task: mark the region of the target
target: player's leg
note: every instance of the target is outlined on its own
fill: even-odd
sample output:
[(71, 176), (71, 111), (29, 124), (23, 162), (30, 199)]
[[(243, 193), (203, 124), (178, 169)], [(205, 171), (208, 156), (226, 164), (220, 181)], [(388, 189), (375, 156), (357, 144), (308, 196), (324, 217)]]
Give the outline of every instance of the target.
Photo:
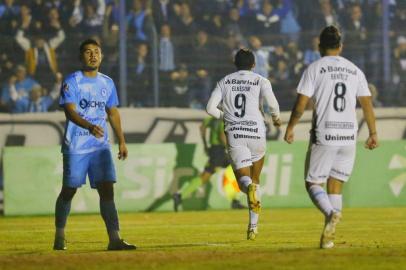
[(76, 192), (77, 188), (84, 184), (86, 180), (86, 173), (88, 165), (88, 160), (86, 155), (64, 154), (63, 157), (63, 185), (60, 193), (56, 201), (55, 210), (55, 225), (56, 229), (55, 231), (54, 250), (66, 250), (65, 237), (65, 228), (68, 216), (70, 212), (71, 206), (71, 202)]
[(335, 212), (341, 212), (342, 210), (342, 191), (344, 183), (344, 181), (337, 179), (333, 177), (329, 177), (328, 181), (327, 182), (327, 191), (329, 199), (330, 202)]
[(100, 198), (99, 202), (100, 212), (105, 224), (109, 238), (108, 250), (114, 250), (135, 249), (135, 246), (127, 243), (121, 239), (118, 213), (115, 205), (114, 196), (114, 188), (113, 186), (116, 180), (115, 170), (110, 150), (109, 149), (105, 149), (92, 153), (89, 169), (89, 178), (92, 188), (96, 188)]
[(56, 201), (55, 210), (55, 228), (56, 228), (55, 232), (54, 245), (53, 250), (66, 250), (65, 237), (65, 228), (68, 216), (70, 212), (72, 199), (77, 189), (63, 186), (59, 195)]
[(320, 248), (330, 248), (334, 247), (334, 242), (336, 227), (340, 221), (342, 216), (342, 191), (344, 183), (346, 182), (351, 174), (353, 168), (355, 157), (355, 146), (344, 146), (339, 148), (331, 170), (329, 178), (327, 182), (327, 190), (329, 199), (333, 209), (332, 213), (326, 218), (325, 225), (320, 242)]
[(183, 199), (188, 198), (200, 187), (205, 184), (209, 181), (213, 171), (209, 170), (209, 171), (205, 169), (200, 175), (195, 177), (191, 179), (188, 183), (184, 184), (180, 190), (173, 194), (174, 208), (174, 212), (178, 212), (179, 208), (182, 203)]
[(247, 236), (248, 239), (254, 239), (258, 233), (258, 224), (260, 211), (261, 207), (260, 192), (260, 176), (264, 162), (264, 156), (258, 160), (253, 162), (253, 164), (250, 169), (251, 169), (251, 175), (253, 183), (250, 185), (248, 193), (249, 201), (251, 202), (255, 202), (255, 204), (250, 203), (249, 210), (249, 224)]
[(326, 181), (332, 167), (336, 153), (337, 152), (336, 147), (332, 147), (312, 144), (309, 148), (306, 159), (305, 173), (306, 183), (306, 189), (312, 201), (315, 205), (323, 214), (326, 218), (332, 214), (333, 208), (330, 202), (327, 194), (323, 186)]

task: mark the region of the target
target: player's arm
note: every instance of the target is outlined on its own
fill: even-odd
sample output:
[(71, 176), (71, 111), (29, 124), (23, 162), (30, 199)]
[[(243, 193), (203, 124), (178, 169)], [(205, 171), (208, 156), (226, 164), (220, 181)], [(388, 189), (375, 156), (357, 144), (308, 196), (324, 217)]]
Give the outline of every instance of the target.
[(222, 94), (219, 85), (217, 85), (217, 86), (211, 95), (207, 105), (206, 108), (207, 113), (217, 119), (222, 119), (223, 117), (223, 111), (220, 110), (219, 111), (218, 106), (222, 100)]
[(298, 94), (294, 107), (292, 110), (289, 121), (288, 126), (287, 126), (284, 138), (285, 141), (290, 144), (294, 141), (294, 131), (293, 133), (294, 128), (299, 121), (303, 114), (307, 105), (309, 98), (308, 96), (302, 94)]
[(375, 121), (375, 115), (373, 109), (372, 100), (371, 96), (359, 96), (358, 99), (359, 102), (363, 111), (363, 114), (369, 130), (369, 136), (365, 144), (365, 147), (371, 150), (379, 146)]
[(106, 110), (111, 127), (112, 126), (114, 133), (116, 136), (118, 140), (119, 148), (118, 158), (121, 159), (126, 159), (128, 155), (128, 151), (126, 145), (124, 136), (121, 125), (121, 118), (118, 109), (115, 107), (109, 107), (111, 108), (106, 108)]
[(279, 104), (272, 90), (272, 87), (269, 81), (270, 80), (265, 80), (262, 82), (261, 89), (261, 93), (270, 109), (270, 113), (272, 118), (273, 125), (277, 127), (281, 126), (280, 113)]
[(63, 106), (66, 117), (68, 120), (81, 127), (88, 130), (91, 134), (97, 138), (100, 138), (104, 136), (104, 132), (102, 128), (100, 126), (94, 125), (88, 121), (82, 118), (76, 111), (76, 105), (73, 103), (65, 103)]

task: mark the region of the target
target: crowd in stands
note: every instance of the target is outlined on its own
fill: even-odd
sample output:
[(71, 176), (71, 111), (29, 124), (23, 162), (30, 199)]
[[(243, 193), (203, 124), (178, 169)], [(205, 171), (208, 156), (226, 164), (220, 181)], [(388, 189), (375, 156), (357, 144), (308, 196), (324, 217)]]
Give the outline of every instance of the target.
[[(391, 76), (389, 84), (383, 81), (383, 38), (382, 34), (383, 14), (382, 1), (378, 0), (178, 0), (128, 0), (126, 10), (127, 34), (127, 90), (128, 106), (139, 107), (154, 107), (152, 46), (154, 39), (154, 28), (158, 34), (159, 106), (203, 108), (217, 81), (226, 74), (234, 70), (232, 62), (233, 53), (242, 46), (252, 48), (256, 58), (256, 66), (254, 71), (270, 79), (275, 93), (281, 104), (282, 109), (290, 109), (294, 98), (296, 85), (304, 68), (320, 57), (318, 50), (318, 34), (325, 25), (338, 25), (344, 34), (343, 56), (349, 58), (365, 72), (368, 80), (379, 94), (376, 101), (377, 106), (406, 106), (406, 1), (394, 0), (389, 1), (390, 27), (389, 38), (391, 49)], [(0, 112), (42, 112), (58, 109), (57, 102), (62, 77), (78, 68), (78, 45), (85, 38), (91, 37), (101, 42), (105, 56), (101, 71), (112, 77), (118, 86), (119, 54), (119, 27), (120, 17), (118, 0), (0, 0)]]

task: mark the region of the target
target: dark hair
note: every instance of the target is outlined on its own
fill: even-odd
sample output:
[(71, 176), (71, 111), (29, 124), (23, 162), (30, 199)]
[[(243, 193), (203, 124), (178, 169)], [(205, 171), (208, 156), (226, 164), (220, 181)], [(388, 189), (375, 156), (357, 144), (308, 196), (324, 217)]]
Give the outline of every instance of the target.
[(320, 41), (319, 46), (321, 50), (334, 49), (336, 49), (340, 47), (341, 43), (341, 34), (338, 28), (334, 26), (331, 25), (324, 28), (321, 33), (319, 39)]
[(90, 44), (98, 46), (100, 49), (101, 47), (100, 45), (96, 40), (92, 39), (87, 39), (81, 43), (79, 48), (80, 54), (81, 56), (84, 51), (86, 46)]
[(255, 59), (254, 55), (251, 50), (244, 48), (242, 49), (240, 49), (236, 54), (234, 59), (234, 63), (237, 69), (240, 70), (251, 70), (253, 67), (255, 63)]

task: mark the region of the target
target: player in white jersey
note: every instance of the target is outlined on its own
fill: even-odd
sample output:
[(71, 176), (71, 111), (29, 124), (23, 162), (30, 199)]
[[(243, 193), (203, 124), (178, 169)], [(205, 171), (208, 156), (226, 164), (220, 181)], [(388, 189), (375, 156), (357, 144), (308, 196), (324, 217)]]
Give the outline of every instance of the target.
[[(241, 191), (247, 194), (249, 210), (249, 222), (247, 234), (247, 239), (254, 240), (258, 232), (257, 226), (260, 208), (259, 177), (263, 166), (266, 146), (266, 130), (264, 117), (261, 109), (263, 100), (265, 100), (270, 108), (270, 112), (274, 126), (279, 127), (281, 123), (280, 118), (279, 105), (273, 93), (269, 80), (251, 71), (255, 64), (255, 59), (253, 54), (250, 50), (242, 49), (237, 52), (234, 61), (235, 65), (238, 71), (228, 75), (218, 82), (217, 86), (212, 93), (207, 106), (207, 112), (214, 117), (218, 119), (224, 119), (228, 150), (231, 158), (234, 171)], [(217, 109), (221, 103), (222, 110)]]
[[(310, 197), (315, 204), (325, 216), (325, 225), (320, 242), (320, 248), (332, 248), (334, 244), (335, 227), (341, 218), (342, 202), (342, 186), (350, 177), (354, 164), (357, 133), (356, 104), (357, 98), (361, 106), (370, 132), (364, 147), (372, 150), (378, 146), (378, 142), (371, 96), (366, 79), (362, 71), (348, 60), (340, 56), (342, 48), (341, 35), (338, 29), (333, 26), (328, 26), (321, 32), (319, 48), (322, 58), (311, 64), (304, 72), (297, 88), (298, 96), (285, 133), (285, 142), (293, 143), (294, 137), (293, 130), (303, 113), (309, 100), (312, 99), (314, 103), (312, 134), (307, 157), (305, 173), (306, 187)], [(327, 182), (327, 194), (322, 186)]]

